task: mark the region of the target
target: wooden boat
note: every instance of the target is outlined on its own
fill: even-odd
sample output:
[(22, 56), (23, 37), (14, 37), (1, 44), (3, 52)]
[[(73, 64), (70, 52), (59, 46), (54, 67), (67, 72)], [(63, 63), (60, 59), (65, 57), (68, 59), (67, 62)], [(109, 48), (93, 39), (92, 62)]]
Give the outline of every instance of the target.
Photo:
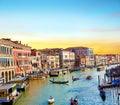
[(71, 80), (75, 81), (80, 79), (79, 78), (74, 78)]
[(8, 84), (12, 83), (16, 83), (16, 87), (17, 91), (21, 92), (19, 91), (25, 91), (25, 90), (29, 85), (29, 78), (27, 77), (17, 76), (15, 77), (7, 83), (10, 83)]
[(77, 97), (73, 99), (72, 97), (70, 100), (70, 105), (78, 105), (78, 101)]
[(104, 84), (99, 86), (102, 88), (108, 88), (112, 87), (112, 84)]
[(87, 77), (86, 75), (86, 79), (90, 80), (91, 78), (92, 80), (92, 76), (88, 75)]
[(105, 92), (102, 88), (100, 90), (99, 88), (100, 95), (103, 101), (105, 101), (106, 97)]
[(99, 85), (98, 87), (99, 93), (103, 101), (105, 101), (106, 97), (105, 92), (101, 86)]
[(85, 68), (84, 71), (86, 72), (90, 72), (91, 69), (89, 68)]
[(74, 78), (72, 75), (72, 80), (75, 81), (80, 79), (78, 78)]
[(65, 84), (69, 82), (70, 81), (59, 81), (49, 80), (50, 82), (58, 84)]
[(15, 83), (13, 84), (4, 84), (1, 86), (0, 87), (0, 105), (13, 105), (16, 101), (16, 100), (19, 96), (20, 95), (18, 91), (17, 93), (16, 86), (16, 84)]
[(103, 71), (104, 69), (104, 67), (103, 66), (99, 66), (98, 68), (97, 66), (97, 71)]
[(48, 104), (50, 104), (54, 103), (55, 100), (54, 99), (51, 95), (50, 98), (48, 100)]

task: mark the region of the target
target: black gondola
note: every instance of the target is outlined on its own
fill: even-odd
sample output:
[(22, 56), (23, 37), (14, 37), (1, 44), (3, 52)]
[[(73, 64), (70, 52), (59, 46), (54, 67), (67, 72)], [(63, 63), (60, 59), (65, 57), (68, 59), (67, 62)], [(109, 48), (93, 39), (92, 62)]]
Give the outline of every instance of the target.
[(77, 96), (73, 99), (72, 97), (70, 100), (70, 105), (78, 105), (78, 101)]
[(99, 92), (101, 97), (104, 102), (106, 99), (105, 91), (103, 90), (104, 89), (99, 87)]
[(69, 82), (70, 81), (59, 81), (49, 80), (50, 82), (58, 84), (65, 84)]
[(100, 93), (100, 95), (103, 101), (107, 100), (106, 99), (106, 97), (105, 93)]
[(75, 81), (80, 79), (78, 78), (74, 78), (72, 75), (72, 80)]
[(74, 78), (71, 80), (75, 81), (80, 79), (79, 78)]

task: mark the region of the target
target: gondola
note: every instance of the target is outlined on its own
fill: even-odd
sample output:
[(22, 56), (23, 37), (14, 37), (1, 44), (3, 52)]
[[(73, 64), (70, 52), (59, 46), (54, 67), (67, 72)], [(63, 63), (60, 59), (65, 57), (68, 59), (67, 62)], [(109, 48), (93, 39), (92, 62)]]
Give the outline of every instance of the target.
[(106, 98), (106, 96), (105, 91), (103, 90), (104, 89), (99, 87), (99, 92), (101, 97), (104, 102)]
[(75, 81), (80, 79), (78, 78), (74, 78), (72, 75), (72, 80)]
[(77, 97), (73, 99), (72, 97), (70, 100), (70, 105), (78, 105), (78, 101)]
[(65, 84), (69, 82), (70, 81), (59, 81), (49, 80), (50, 82), (58, 84)]
[(79, 78), (74, 78), (71, 80), (75, 81), (80, 79)]
[(92, 80), (92, 76), (88, 75), (87, 77), (86, 75), (86, 79), (90, 80), (91, 78)]
[(105, 92), (100, 92), (100, 95), (103, 101), (105, 101), (106, 97)]

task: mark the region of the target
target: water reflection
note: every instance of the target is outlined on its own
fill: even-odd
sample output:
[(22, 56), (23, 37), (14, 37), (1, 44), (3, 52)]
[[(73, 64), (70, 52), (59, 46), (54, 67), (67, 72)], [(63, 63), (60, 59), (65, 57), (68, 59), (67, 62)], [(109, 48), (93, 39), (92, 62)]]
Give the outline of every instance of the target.
[[(89, 71), (89, 75), (93, 76), (91, 80), (86, 80), (86, 75), (88, 75), (88, 72), (83, 72), (77, 71), (79, 72), (74, 72), (70, 74), (63, 76), (62, 76), (58, 78), (53, 78), (56, 80), (69, 80), (69, 84), (54, 84), (49, 82), (49, 78), (45, 80), (34, 80), (30, 82), (30, 85), (26, 92), (23, 95), (17, 102), (15, 105), (48, 105), (48, 99), (51, 95), (52, 96), (55, 98), (55, 103), (49, 105), (70, 105), (70, 101), (71, 97), (76, 97), (77, 95), (79, 105), (118, 105), (117, 99), (114, 94), (114, 99), (113, 101), (113, 97), (112, 93), (113, 94), (111, 89), (107, 89), (105, 90), (106, 94), (106, 99), (104, 102), (101, 98), (97, 87), (98, 85), (98, 75), (102, 76), (104, 72), (97, 72), (96, 69), (94, 70)], [(80, 79), (74, 82), (72, 80), (72, 76), (77, 77), (81, 78)]]
[(47, 105), (54, 105), (54, 103), (50, 104)]

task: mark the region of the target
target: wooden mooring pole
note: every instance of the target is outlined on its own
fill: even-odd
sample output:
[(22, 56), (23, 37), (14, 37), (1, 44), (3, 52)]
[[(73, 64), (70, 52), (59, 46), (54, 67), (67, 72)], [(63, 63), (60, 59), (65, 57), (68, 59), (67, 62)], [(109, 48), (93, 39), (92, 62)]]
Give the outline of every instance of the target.
[(98, 86), (100, 86), (100, 76), (98, 74)]

